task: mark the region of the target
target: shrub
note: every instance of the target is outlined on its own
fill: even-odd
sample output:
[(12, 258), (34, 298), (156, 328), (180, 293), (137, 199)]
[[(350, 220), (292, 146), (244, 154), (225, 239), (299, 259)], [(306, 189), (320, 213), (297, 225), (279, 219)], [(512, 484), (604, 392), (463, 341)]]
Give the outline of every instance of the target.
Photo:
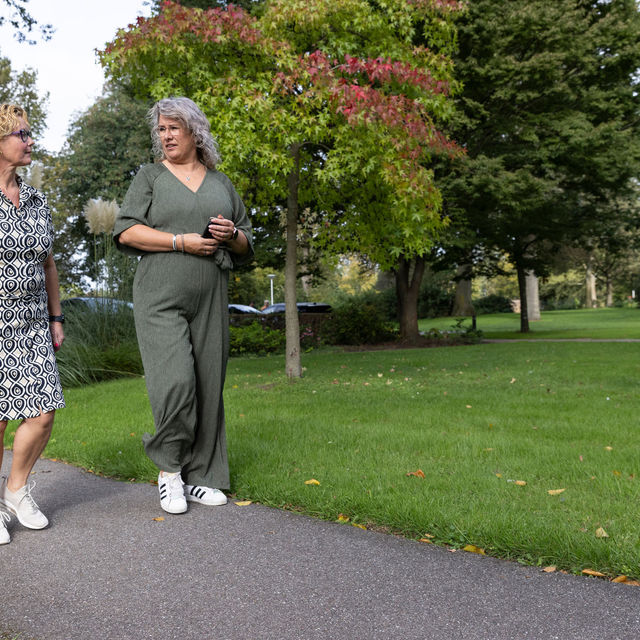
[(352, 302), (338, 306), (320, 327), (320, 335), (323, 342), (328, 344), (345, 345), (372, 344), (396, 339), (397, 335), (390, 324), (378, 313), (375, 305)]
[(331, 303), (334, 309), (338, 309), (342, 307), (352, 305), (373, 307), (376, 314), (384, 320), (392, 322), (397, 321), (397, 302), (395, 288), (391, 287), (381, 290), (376, 289), (364, 291), (354, 295), (348, 294), (340, 290), (336, 291), (334, 296), (327, 300)]
[(477, 315), (483, 314), (502, 313), (509, 313), (513, 312), (510, 299), (504, 296), (496, 294), (491, 294), (472, 302)]
[(285, 334), (278, 330), (262, 325), (259, 321), (255, 321), (250, 324), (245, 326), (230, 326), (230, 355), (235, 356), (247, 354), (252, 354), (263, 355), (280, 351), (284, 348), (286, 340)]
[(447, 287), (447, 283), (430, 280), (425, 279), (421, 285), (418, 302), (418, 317), (423, 318), (444, 317), (450, 314), (453, 304), (454, 294), (450, 287)]
[(63, 386), (72, 387), (129, 375), (143, 375), (143, 369), (136, 336), (132, 310), (126, 307), (118, 308), (107, 305), (101, 305), (96, 309), (75, 309), (67, 314), (67, 322), (65, 326), (65, 342), (63, 348), (58, 352), (56, 357)]

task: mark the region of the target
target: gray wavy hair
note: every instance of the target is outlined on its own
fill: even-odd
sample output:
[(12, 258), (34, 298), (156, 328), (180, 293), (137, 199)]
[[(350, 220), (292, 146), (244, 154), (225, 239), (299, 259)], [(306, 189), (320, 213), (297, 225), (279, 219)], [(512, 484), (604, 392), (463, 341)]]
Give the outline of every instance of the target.
[(199, 160), (209, 169), (215, 169), (221, 159), (217, 143), (211, 133), (209, 121), (201, 110), (191, 99), (184, 97), (173, 97), (162, 99), (155, 103), (148, 113), (148, 122), (150, 123), (153, 152), (158, 159), (164, 159), (164, 155), (161, 140), (156, 128), (160, 116), (177, 120), (191, 132), (196, 146)]

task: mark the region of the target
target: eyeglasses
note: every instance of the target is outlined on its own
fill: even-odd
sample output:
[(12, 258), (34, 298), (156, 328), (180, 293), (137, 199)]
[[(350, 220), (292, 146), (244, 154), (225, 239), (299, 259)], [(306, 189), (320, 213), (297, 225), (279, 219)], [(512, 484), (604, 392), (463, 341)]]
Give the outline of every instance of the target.
[(26, 129), (21, 129), (21, 130), (7, 134), (10, 135), (15, 136), (19, 136), (22, 142), (26, 143), (31, 136), (31, 131)]

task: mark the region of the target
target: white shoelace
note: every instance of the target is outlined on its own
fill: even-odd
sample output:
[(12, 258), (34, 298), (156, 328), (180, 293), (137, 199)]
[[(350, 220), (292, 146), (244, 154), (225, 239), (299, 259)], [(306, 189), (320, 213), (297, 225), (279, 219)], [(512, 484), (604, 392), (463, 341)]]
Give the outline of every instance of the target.
[(31, 509), (31, 513), (35, 513), (39, 512), (39, 508), (37, 504), (31, 494), (31, 490), (35, 487), (36, 482), (34, 480), (26, 486), (26, 490), (23, 499), (26, 499), (27, 503)]
[(0, 510), (0, 527), (2, 527), (6, 528), (6, 524), (4, 522), (9, 523), (11, 519), (11, 517), (7, 512)]
[(167, 474), (163, 476), (163, 480), (164, 480), (167, 487), (168, 496), (170, 500), (184, 497), (183, 481), (179, 473), (173, 474)]

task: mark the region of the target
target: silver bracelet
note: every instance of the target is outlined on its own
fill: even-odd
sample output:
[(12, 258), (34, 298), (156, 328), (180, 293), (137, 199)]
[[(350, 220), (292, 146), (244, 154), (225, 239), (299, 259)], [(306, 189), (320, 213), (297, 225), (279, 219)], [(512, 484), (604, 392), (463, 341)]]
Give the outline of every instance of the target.
[(173, 235), (172, 243), (173, 247), (173, 251), (175, 252), (177, 251), (177, 247), (176, 243), (177, 237), (176, 235)]

